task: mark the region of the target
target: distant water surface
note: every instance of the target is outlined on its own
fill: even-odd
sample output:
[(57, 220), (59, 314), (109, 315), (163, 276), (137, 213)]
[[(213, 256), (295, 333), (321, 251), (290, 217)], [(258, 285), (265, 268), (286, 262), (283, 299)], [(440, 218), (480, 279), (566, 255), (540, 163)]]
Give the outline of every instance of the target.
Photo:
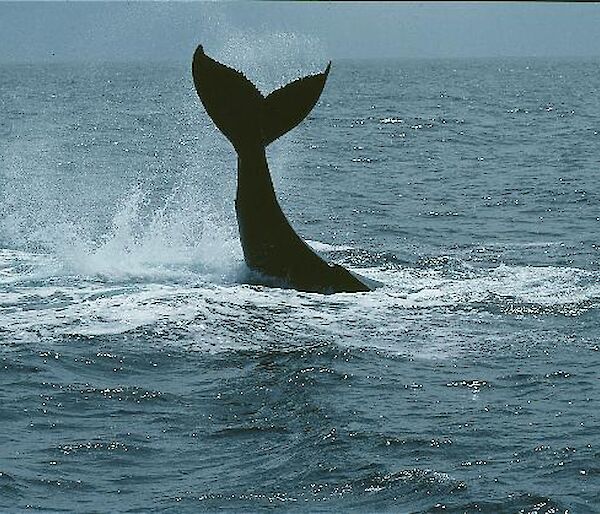
[[(386, 284), (373, 293), (322, 295), (251, 285), (244, 267), (234, 213), (236, 155), (205, 114), (193, 90), (189, 64), (0, 65), (0, 511), (147, 512), (245, 511), (594, 513), (600, 511), (600, 63), (596, 60), (489, 60), (335, 61), (323, 96), (307, 121), (269, 148), (269, 161), (281, 204), (295, 228), (325, 257)], [(295, 70), (293, 63), (273, 63), (266, 68), (247, 62), (247, 75), (272, 88), (311, 69)]]

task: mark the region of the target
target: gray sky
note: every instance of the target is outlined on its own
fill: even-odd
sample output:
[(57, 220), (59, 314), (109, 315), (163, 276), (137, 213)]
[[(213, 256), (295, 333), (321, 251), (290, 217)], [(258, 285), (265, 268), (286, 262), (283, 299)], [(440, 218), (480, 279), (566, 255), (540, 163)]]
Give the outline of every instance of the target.
[(591, 56), (600, 56), (600, 4), (536, 3), (350, 3), (269, 2), (103, 3), (72, 2), (66, 3), (0, 2), (0, 62), (99, 60), (189, 60), (197, 44), (202, 42), (208, 51), (223, 49), (259, 52), (262, 45), (291, 50), (307, 48), (328, 58), (377, 57)]

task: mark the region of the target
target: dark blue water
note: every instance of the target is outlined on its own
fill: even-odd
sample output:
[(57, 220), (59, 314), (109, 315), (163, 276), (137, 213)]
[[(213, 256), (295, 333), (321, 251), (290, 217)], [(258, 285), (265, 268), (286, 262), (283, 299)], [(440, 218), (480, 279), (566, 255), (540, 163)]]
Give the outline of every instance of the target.
[[(234, 213), (235, 155), (205, 114), (193, 90), (189, 64), (2, 65), (0, 79), (0, 511), (147, 512), (245, 511), (590, 513), (600, 511), (600, 239), (600, 69), (596, 60), (335, 61), (324, 93), (309, 119), (269, 149), (269, 161), (280, 200), (293, 225), (323, 255), (386, 284), (373, 293), (324, 296), (247, 284)], [(298, 71), (294, 62), (254, 62), (249, 57), (214, 54), (242, 68), (266, 90), (326, 63), (316, 59)]]

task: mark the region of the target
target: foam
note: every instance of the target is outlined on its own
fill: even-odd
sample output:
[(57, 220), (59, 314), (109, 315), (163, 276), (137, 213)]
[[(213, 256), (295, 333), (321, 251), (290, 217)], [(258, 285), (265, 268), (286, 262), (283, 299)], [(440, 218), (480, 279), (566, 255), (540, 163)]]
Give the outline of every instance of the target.
[[(1, 331), (10, 332), (12, 340), (51, 339), (67, 336), (95, 337), (145, 331), (159, 344), (184, 346), (199, 351), (224, 351), (255, 348), (283, 344), (291, 348), (327, 342), (351, 346), (380, 348), (391, 352), (429, 358), (445, 358), (463, 349), (471, 337), (481, 333), (482, 325), (507, 314), (502, 308), (513, 305), (532, 305), (540, 307), (535, 315), (547, 313), (544, 308), (552, 307), (551, 315), (568, 315), (574, 305), (580, 305), (578, 313), (597, 308), (600, 302), (600, 281), (597, 273), (575, 268), (511, 266), (479, 269), (462, 277), (449, 277), (440, 269), (372, 267), (358, 271), (385, 284), (374, 292), (324, 295), (245, 284), (235, 280), (219, 282), (205, 270), (183, 263), (176, 280), (159, 272), (138, 281), (133, 273), (123, 273), (127, 265), (140, 266), (134, 258), (114, 267), (104, 264), (100, 269), (108, 276), (98, 277), (98, 268), (88, 262), (85, 267), (92, 275), (56, 275), (41, 281), (32, 281), (38, 267), (46, 269), (48, 262), (43, 256), (3, 250), (0, 254), (0, 269), (11, 269), (11, 262), (28, 262), (20, 281), (0, 282)], [(531, 315), (525, 310), (518, 315)]]

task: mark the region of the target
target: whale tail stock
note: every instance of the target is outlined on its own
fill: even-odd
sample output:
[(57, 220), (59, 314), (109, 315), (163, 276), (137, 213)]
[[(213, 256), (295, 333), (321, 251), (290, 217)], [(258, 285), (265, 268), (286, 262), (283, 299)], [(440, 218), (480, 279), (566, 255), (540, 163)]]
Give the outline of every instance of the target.
[(243, 74), (212, 59), (204, 53), (202, 46), (198, 46), (193, 57), (192, 71), (196, 90), (207, 112), (221, 131), (229, 140), (238, 152), (246, 146), (260, 144), (266, 146), (299, 124), (309, 113), (318, 101), (325, 84), (330, 68), (330, 62), (324, 72), (298, 79), (274, 91), (265, 97), (258, 90)]
[(192, 70), (196, 90), (209, 116), (233, 145), (238, 154), (238, 174), (236, 198), (236, 212), (241, 242), (245, 260), (249, 268), (263, 276), (274, 278), (301, 291), (328, 293), (369, 291), (374, 287), (366, 280), (338, 265), (329, 264), (310, 248), (294, 230), (278, 204), (268, 168), (265, 147), (300, 123), (318, 102), (329, 72), (330, 65), (321, 73), (296, 80), (264, 97), (243, 74), (208, 57), (200, 45), (194, 54)]

